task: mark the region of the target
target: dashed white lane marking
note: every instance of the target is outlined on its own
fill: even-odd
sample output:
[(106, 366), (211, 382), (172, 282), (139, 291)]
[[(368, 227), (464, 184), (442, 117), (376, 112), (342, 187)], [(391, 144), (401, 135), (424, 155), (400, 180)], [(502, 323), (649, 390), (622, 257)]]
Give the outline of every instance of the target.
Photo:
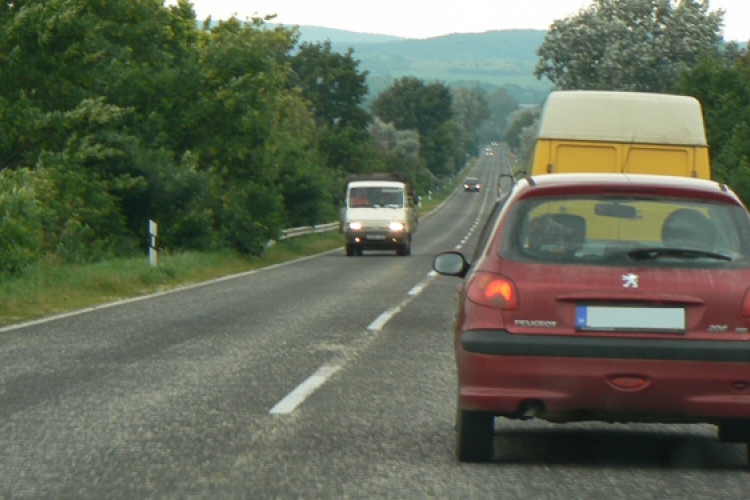
[[(290, 414), (335, 373), (342, 367), (335, 365), (324, 365), (306, 380), (275, 405), (270, 411), (271, 414), (280, 415)], [(388, 322), (425, 289), (425, 288), (438, 274), (432, 269), (424, 279), (407, 292), (407, 297), (398, 305), (385, 311), (374, 320), (367, 328), (370, 332), (380, 332)], [(456, 246), (457, 251), (464, 246), (479, 225), (486, 201), (486, 197), (482, 203), (479, 213), (473, 225), (460, 244)]]
[(415, 296), (420, 294), (433, 278), (437, 276), (437, 273), (433, 270), (428, 273), (428, 274), (426, 279), (416, 285), (410, 290), (406, 294), (410, 296)]
[(421, 293), (424, 289), (438, 274), (433, 270), (428, 273), (427, 277), (407, 292), (407, 297), (398, 305), (385, 311), (368, 326), (367, 329), (374, 332), (378, 332), (382, 330), (384, 326), (410, 302)]
[(321, 367), (307, 379), (275, 405), (270, 411), (271, 414), (282, 415), (290, 414), (333, 375), (342, 367), (335, 365), (325, 365)]
[(482, 201), (477, 217), (474, 222), (472, 226), (466, 234), (458, 244), (453, 248), (456, 250), (461, 250), (468, 242), (476, 229), (478, 228), (482, 219), (482, 215), (487, 202), (487, 196), (485, 196)]
[[(278, 415), (287, 415), (295, 411), (298, 406), (300, 405), (335, 373), (342, 368), (338, 365), (323, 365), (306, 380), (292, 391), (275, 405), (268, 413)], [(423, 291), (430, 281), (437, 276), (436, 272), (430, 271), (425, 279), (412, 288), (407, 294), (407, 298), (403, 300), (400, 304), (384, 312), (366, 328), (373, 332), (379, 332), (388, 322), (393, 317), (405, 307), (410, 302)]]
[(410, 298), (399, 304), (399, 305), (384, 312), (369, 325), (368, 325), (367, 329), (371, 331), (381, 331), (385, 324), (402, 309), (404, 305), (410, 301)]

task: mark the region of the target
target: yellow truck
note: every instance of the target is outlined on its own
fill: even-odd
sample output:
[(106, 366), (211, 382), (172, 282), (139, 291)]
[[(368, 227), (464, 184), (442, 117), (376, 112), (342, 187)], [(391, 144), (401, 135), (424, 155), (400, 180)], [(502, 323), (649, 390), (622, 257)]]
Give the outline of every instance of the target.
[(709, 155), (701, 106), (697, 99), (687, 96), (637, 92), (572, 90), (552, 92), (548, 97), (540, 117), (538, 134), (526, 173), (533, 175), (551, 173), (584, 172), (644, 173), (693, 177), (710, 179)]

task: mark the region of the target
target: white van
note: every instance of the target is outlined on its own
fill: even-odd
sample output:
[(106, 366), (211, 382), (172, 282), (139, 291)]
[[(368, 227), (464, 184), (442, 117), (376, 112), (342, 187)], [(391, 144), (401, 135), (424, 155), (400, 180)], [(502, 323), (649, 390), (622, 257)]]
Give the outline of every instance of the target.
[(345, 205), (340, 212), (340, 228), (346, 237), (346, 256), (362, 255), (364, 250), (395, 250), (398, 255), (405, 256), (410, 255), (412, 238), (417, 229), (418, 223), (415, 205), (415, 196), (411, 182), (394, 173), (374, 173), (348, 177), (345, 190)]

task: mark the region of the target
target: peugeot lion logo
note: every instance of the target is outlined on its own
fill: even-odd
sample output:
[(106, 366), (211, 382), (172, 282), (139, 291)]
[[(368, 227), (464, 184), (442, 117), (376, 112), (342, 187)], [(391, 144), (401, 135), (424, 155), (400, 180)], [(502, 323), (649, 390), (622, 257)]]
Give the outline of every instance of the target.
[(623, 275), (621, 276), (624, 282), (623, 285), (624, 288), (638, 288), (638, 282), (639, 276), (632, 273)]

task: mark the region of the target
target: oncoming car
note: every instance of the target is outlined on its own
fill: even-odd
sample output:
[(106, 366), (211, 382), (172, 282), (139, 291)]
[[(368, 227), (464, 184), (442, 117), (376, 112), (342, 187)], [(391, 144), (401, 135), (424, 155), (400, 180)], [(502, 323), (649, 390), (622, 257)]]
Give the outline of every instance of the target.
[(750, 216), (738, 197), (725, 185), (695, 178), (630, 174), (548, 174), (521, 180), (506, 197), (496, 216), (491, 217), (472, 263), (455, 250), (437, 255), (433, 267), (439, 274), (463, 278), (454, 330), (458, 383), (456, 437), (457, 458), (462, 461), (488, 461), (494, 457), (494, 426), (496, 416), (517, 419), (537, 418), (556, 423), (582, 421), (670, 423), (707, 423), (717, 425), (720, 440), (750, 444)]
[(464, 192), (480, 192), (481, 188), (481, 184), (478, 178), (474, 177), (467, 177), (464, 182)]

